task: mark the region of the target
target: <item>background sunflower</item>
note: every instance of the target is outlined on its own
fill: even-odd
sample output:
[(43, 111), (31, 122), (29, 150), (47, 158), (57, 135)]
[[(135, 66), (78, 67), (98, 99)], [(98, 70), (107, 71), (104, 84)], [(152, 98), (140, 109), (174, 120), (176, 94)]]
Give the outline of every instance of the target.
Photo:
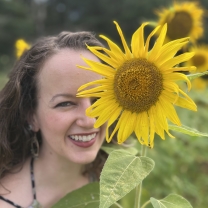
[[(193, 65), (197, 67), (197, 69), (194, 73), (204, 72), (208, 70), (208, 45), (204, 44), (200, 45), (195, 45), (189, 48), (188, 50), (195, 53), (195, 55), (190, 59), (186, 62), (184, 63), (184, 67), (185, 66), (189, 67)], [(208, 82), (207, 75), (204, 75), (204, 76), (197, 78), (192, 81), (192, 88), (196, 90), (203, 90), (208, 86)]]
[(18, 39), (15, 44), (16, 53), (16, 57), (19, 58), (21, 57), (25, 50), (28, 50), (31, 46), (23, 39)]
[(208, 45), (204, 44), (202, 45), (198, 45), (197, 47), (197, 45), (190, 47), (189, 46), (189, 51), (195, 53), (195, 55), (185, 63), (183, 64), (186, 66), (191, 66), (193, 65), (197, 67), (197, 70), (194, 72), (204, 72), (208, 70)]
[(204, 10), (199, 6), (197, 2), (190, 2), (186, 1), (188, 2), (174, 2), (172, 6), (168, 8), (164, 8), (160, 10), (157, 10), (156, 13), (159, 18), (158, 22), (157, 23), (158, 25), (162, 25), (166, 23), (168, 24), (167, 39), (167, 41), (174, 40), (179, 38), (190, 37), (191, 41), (195, 42), (198, 39), (203, 36), (204, 29), (203, 28), (203, 18)]

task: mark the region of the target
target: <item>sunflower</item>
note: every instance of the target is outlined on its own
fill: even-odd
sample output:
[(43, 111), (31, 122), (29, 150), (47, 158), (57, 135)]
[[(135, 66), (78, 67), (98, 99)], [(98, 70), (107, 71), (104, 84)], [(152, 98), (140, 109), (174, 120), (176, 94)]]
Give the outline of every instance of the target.
[(22, 39), (18, 39), (15, 43), (16, 53), (16, 57), (19, 58), (20, 58), (24, 51), (29, 49), (30, 47), (30, 45), (26, 42), (24, 42), (26, 41)]
[(186, 37), (190, 37), (190, 40), (194, 42), (201, 37), (202, 37), (204, 31), (203, 30), (203, 18), (204, 10), (200, 8), (198, 4), (195, 2), (184, 2), (178, 3), (174, 2), (172, 7), (168, 8), (164, 8), (161, 10), (156, 12), (159, 18), (158, 23), (158, 25), (162, 25), (166, 23), (168, 24), (167, 37), (166, 36), (167, 41), (169, 41), (177, 39)]
[[(188, 66), (195, 65), (197, 68), (198, 69), (194, 72), (204, 72), (208, 70), (208, 45), (205, 44), (197, 46), (197, 45), (191, 47), (189, 50), (190, 51), (195, 53), (195, 55), (190, 59), (186, 62), (185, 61), (184, 66), (190, 67)], [(204, 90), (208, 85), (207, 75), (204, 75), (204, 76), (194, 79), (192, 82), (193, 89), (198, 90)]]
[(194, 65), (198, 69), (194, 72), (204, 72), (208, 70), (208, 45), (204, 45), (206, 44), (198, 46), (197, 45), (190, 47), (189, 50), (190, 52), (194, 52), (196, 54), (183, 65), (188, 66)]
[[(167, 32), (167, 25), (165, 24), (162, 28), (159, 36), (153, 47), (149, 51), (149, 44), (152, 37), (158, 30), (160, 26), (157, 27), (152, 31), (144, 43), (144, 28), (148, 23), (142, 24), (135, 32), (132, 37), (131, 44), (131, 49), (128, 47), (121, 29), (114, 20), (124, 48), (124, 52), (113, 42), (105, 36), (100, 36), (109, 44), (109, 49), (102, 47), (89, 47), (87, 48), (105, 63), (95, 62), (82, 57), (89, 67), (79, 66), (78, 67), (101, 74), (104, 78), (83, 85), (79, 88), (77, 96), (82, 97), (96, 97), (100, 98), (86, 110), (86, 114), (90, 117), (97, 117), (95, 127), (97, 128), (107, 122), (106, 141), (110, 142), (114, 134), (117, 132), (117, 139), (119, 144), (123, 143), (130, 135), (134, 132), (142, 145), (153, 147), (155, 133), (159, 135), (162, 139), (165, 139), (164, 133), (166, 132), (170, 137), (174, 137), (169, 132), (168, 123), (168, 119), (176, 125), (181, 125), (180, 121), (173, 105), (174, 104), (181, 107), (196, 111), (196, 105), (188, 95), (182, 91), (175, 82), (181, 80), (186, 82), (190, 90), (191, 84), (187, 76), (176, 71), (184, 71), (195, 70), (195, 66), (187, 67), (173, 67), (191, 58), (195, 54), (188, 52), (174, 57), (177, 51), (188, 42), (188, 38), (179, 39), (168, 43), (164, 45), (163, 43)], [(116, 120), (117, 124), (110, 136), (108, 129)]]

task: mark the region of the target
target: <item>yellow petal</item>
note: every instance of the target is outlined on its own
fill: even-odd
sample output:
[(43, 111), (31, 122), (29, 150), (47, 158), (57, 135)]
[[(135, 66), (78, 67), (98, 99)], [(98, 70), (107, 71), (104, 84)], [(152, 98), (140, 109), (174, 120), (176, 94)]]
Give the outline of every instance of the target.
[(108, 133), (106, 133), (106, 141), (109, 142), (111, 141), (113, 137), (120, 127), (121, 121), (121, 119), (119, 118), (117, 123), (113, 131), (110, 136), (111, 137), (108, 137)]
[(194, 66), (188, 66), (186, 67), (174, 67), (167, 70), (169, 70), (174, 72), (175, 71), (188, 71), (186, 72), (191, 71), (195, 71), (196, 69), (196, 67)]
[(159, 101), (156, 105), (156, 110), (157, 118), (158, 118), (156, 122), (156, 126), (155, 124), (156, 128), (157, 134), (160, 135), (161, 138), (165, 140), (164, 131), (165, 130), (168, 135), (172, 138), (174, 138), (174, 136), (172, 136), (169, 132), (168, 125), (167, 121), (166, 116), (164, 113), (163, 108), (160, 104)]
[(167, 74), (163, 75), (164, 80), (176, 82), (175, 81), (183, 80), (186, 81), (186, 82), (188, 86), (189, 91), (191, 88), (191, 83), (189, 79), (188, 80), (187, 76), (181, 73), (173, 72), (175, 73)]
[[(87, 69), (97, 73), (106, 77), (112, 77), (114, 75), (115, 71), (114, 69), (113, 69), (109, 66), (105, 64), (99, 63), (101, 62), (97, 62), (90, 60), (89, 60), (85, 58), (82, 59), (92, 68), (87, 68)], [(80, 66), (78, 67), (82, 68), (84, 67)]]
[[(88, 45), (88, 49), (99, 58), (110, 65), (113, 66), (114, 62), (113, 62), (112, 58), (105, 55), (97, 50), (96, 49), (95, 47), (89, 47)], [(102, 49), (101, 47), (100, 49)]]
[[(88, 87), (90, 87), (94, 85), (94, 86), (99, 85), (108, 85), (109, 87), (110, 83), (112, 86), (112, 79), (99, 79), (101, 80), (97, 80), (84, 84), (78, 88), (78, 92)], [(82, 92), (78, 93), (78, 94), (82, 94), (80, 93)]]
[(148, 146), (149, 144), (149, 119), (147, 113), (148, 112), (145, 112), (141, 113), (141, 119), (142, 121), (140, 129), (141, 133), (141, 136), (144, 141), (144, 144)]
[(173, 58), (178, 51), (178, 50), (182, 48), (186, 43), (180, 43), (178, 44), (169, 46), (168, 48), (164, 47), (160, 50), (159, 56), (154, 58), (153, 56), (153, 59), (150, 61), (155, 61), (155, 63), (159, 68), (164, 62), (168, 61), (168, 60)]
[(165, 99), (169, 102), (173, 104), (176, 102), (179, 96), (178, 94), (180, 93), (176, 94), (176, 93), (165, 90), (163, 90), (161, 94), (162, 97), (163, 95), (164, 99)]
[(143, 56), (144, 52), (144, 27), (149, 23), (145, 23), (140, 26), (142, 27), (139, 27), (133, 35), (132, 37), (131, 44), (132, 52), (134, 56), (135, 57), (139, 57)]
[[(107, 126), (108, 129), (115, 121), (116, 123), (116, 121), (121, 113), (121, 109), (122, 110), (119, 106), (114, 112), (113, 111), (111, 117), (108, 121)], [(113, 132), (112, 133), (110, 139), (109, 136), (109, 131), (106, 131), (106, 139), (109, 143), (117, 130)]]
[(141, 137), (141, 131), (140, 130), (141, 124), (143, 121), (142, 122), (140, 114), (137, 114), (135, 125), (135, 133), (137, 138), (142, 145), (144, 144), (144, 141)]
[(173, 67), (174, 66), (180, 63), (184, 62), (188, 60), (194, 56), (194, 53), (192, 52), (187, 53), (189, 52), (182, 54), (175, 57), (167, 61), (160, 66), (160, 67), (162, 70), (166, 70)]
[(112, 41), (106, 37), (102, 35), (99, 36), (102, 38), (107, 42), (110, 49), (109, 51), (108, 49), (108, 53), (106, 49), (105, 53), (106, 52), (112, 57), (116, 59), (120, 59), (118, 60), (123, 61), (125, 60), (125, 57), (121, 49)]
[(115, 70), (126, 61), (126, 57), (125, 56), (121, 56), (118, 54), (119, 55), (115, 54), (113, 56), (113, 52), (107, 49), (103, 49), (104, 52), (110, 57), (111, 57), (111, 65), (114, 70)]
[(148, 113), (149, 117), (150, 129), (149, 142), (150, 146), (153, 146), (154, 139), (155, 133), (155, 123), (156, 113), (154, 109), (156, 107), (152, 106), (149, 111)]
[(113, 106), (109, 106), (105, 108), (106, 109), (101, 112), (100, 113), (100, 114), (94, 125), (95, 128), (98, 128), (102, 125), (108, 121), (111, 116), (111, 115), (117, 107), (117, 104), (112, 105), (114, 104), (111, 105)]
[(191, 102), (184, 98), (180, 97), (179, 97), (175, 104), (176, 105), (181, 107), (184, 108), (194, 111), (197, 111), (197, 109), (196, 105), (192, 102)]
[(147, 60), (151, 61), (153, 58), (157, 58), (159, 54), (158, 52), (159, 52), (164, 42), (166, 36), (167, 28), (167, 24), (165, 24), (162, 28), (160, 34), (155, 43), (151, 51), (150, 50), (149, 59)]
[(162, 109), (159, 103), (157, 103), (155, 109), (156, 116), (157, 120), (155, 120), (155, 124), (157, 131), (158, 135), (160, 135), (162, 139), (165, 139), (164, 136), (161, 135), (164, 135), (164, 132), (162, 131), (167, 130), (168, 130), (168, 125), (166, 117), (162, 110)]
[(120, 144), (122, 143), (131, 135), (135, 128), (135, 122), (136, 116), (135, 114), (130, 112), (131, 111), (124, 111), (122, 114), (120, 119), (124, 121), (122, 123), (121, 121), (120, 127), (118, 131), (118, 143)]
[(162, 96), (159, 98), (159, 102), (162, 107), (163, 112), (171, 122), (179, 126), (181, 125), (181, 123), (176, 112), (174, 107), (173, 106), (173, 105), (168, 102), (166, 102), (166, 101)]
[[(192, 109), (190, 110), (197, 111), (197, 107), (193, 100), (185, 93), (181, 90), (179, 90), (179, 94), (180, 92), (185, 98), (188, 102), (189, 104), (189, 108), (190, 108)], [(181, 102), (183, 99), (180, 99), (177, 104), (181, 103), (179, 104), (182, 105)]]
[(121, 39), (122, 43), (124, 47), (125, 53), (127, 57), (127, 59), (133, 58), (132, 57), (131, 51), (130, 51), (125, 39), (121, 29), (117, 22), (115, 20), (114, 23), (115, 24)]
[(150, 34), (147, 38), (145, 45), (145, 52), (144, 56), (147, 57), (148, 53), (150, 40), (158, 30), (160, 27), (161, 26), (157, 26)]
[(173, 82), (169, 82), (164, 80), (163, 85), (164, 89), (169, 91), (172, 92), (176, 92), (178, 95), (179, 88), (177, 84)]
[(111, 99), (113, 100), (108, 100), (108, 102), (105, 101), (108, 99), (101, 98), (98, 100), (103, 102), (102, 105), (95, 103), (89, 107), (86, 111), (86, 114), (90, 117), (97, 117), (103, 113), (103, 111), (109, 109), (109, 110), (112, 114), (119, 106), (119, 104), (115, 102), (115, 100)]

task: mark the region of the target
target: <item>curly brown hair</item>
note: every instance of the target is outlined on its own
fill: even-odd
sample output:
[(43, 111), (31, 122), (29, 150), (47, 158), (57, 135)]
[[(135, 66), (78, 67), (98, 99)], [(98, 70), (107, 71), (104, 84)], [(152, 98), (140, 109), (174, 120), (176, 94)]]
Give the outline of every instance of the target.
[[(43, 63), (53, 54), (64, 48), (70, 48), (76, 50), (88, 50), (86, 46), (98, 46), (103, 47), (102, 43), (96, 39), (95, 35), (90, 32), (83, 31), (81, 32), (62, 32), (56, 36), (50, 36), (39, 39), (30, 49), (25, 52), (15, 64), (9, 76), (9, 80), (3, 89), (0, 93), (0, 178), (4, 177), (9, 172), (16, 166), (21, 167), (27, 158), (31, 156), (31, 150), (30, 152), (32, 138), (31, 130), (29, 130), (27, 121), (37, 107), (37, 75)], [(96, 168), (100, 170), (100, 161), (104, 160), (103, 153), (99, 152), (96, 160), (93, 164), (96, 172)], [(40, 133), (37, 134), (40, 145), (41, 143), (41, 136)], [(98, 156), (102, 154), (102, 158)]]

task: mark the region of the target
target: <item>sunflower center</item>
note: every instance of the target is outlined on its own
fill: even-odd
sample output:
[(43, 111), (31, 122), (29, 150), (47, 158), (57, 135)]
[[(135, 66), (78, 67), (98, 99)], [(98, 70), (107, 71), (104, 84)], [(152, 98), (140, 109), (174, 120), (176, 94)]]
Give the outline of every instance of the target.
[(125, 110), (129, 110), (129, 111), (138, 113), (149, 110), (151, 106), (157, 102), (160, 95), (163, 89), (163, 80), (162, 75), (158, 68), (154, 64), (149, 62), (146, 59), (140, 58), (136, 59), (132, 59), (125, 62), (118, 69), (115, 75), (114, 82), (114, 87), (115, 97), (118, 102), (123, 108)]
[(191, 30), (193, 26), (193, 22), (192, 18), (187, 12), (181, 11), (180, 12), (176, 12), (173, 18), (169, 21), (167, 21), (168, 23), (167, 36), (172, 40), (173, 40), (189, 36)]
[(197, 54), (199, 55), (194, 55), (192, 58), (193, 65), (195, 65), (196, 67), (203, 66), (201, 65), (205, 64), (206, 60), (204, 56)]

